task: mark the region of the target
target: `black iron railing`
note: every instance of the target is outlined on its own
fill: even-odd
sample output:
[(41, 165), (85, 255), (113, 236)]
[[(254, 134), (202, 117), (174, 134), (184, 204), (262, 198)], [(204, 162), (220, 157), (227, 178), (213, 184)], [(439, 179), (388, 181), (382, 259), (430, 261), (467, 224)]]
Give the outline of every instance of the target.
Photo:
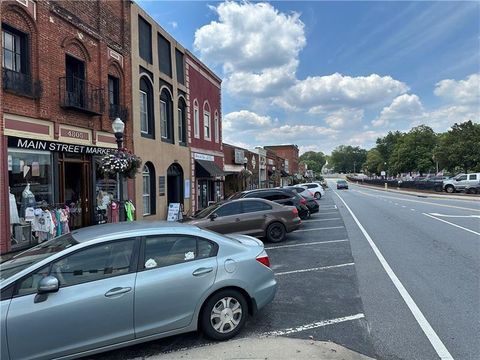
[(80, 78), (72, 77), (62, 77), (59, 81), (60, 106), (66, 108), (75, 109), (93, 115), (101, 115), (104, 110), (103, 91), (104, 90)]
[(128, 120), (128, 108), (125, 107), (121, 105), (111, 104), (109, 104), (109, 118), (112, 119), (119, 118), (124, 122)]
[(42, 85), (41, 81), (35, 80), (32, 79), (31, 75), (18, 72), (4, 68), (3, 69), (3, 75), (2, 73), (3, 80), (2, 84), (4, 90), (17, 94), (30, 97), (36, 99), (41, 97), (42, 91)]

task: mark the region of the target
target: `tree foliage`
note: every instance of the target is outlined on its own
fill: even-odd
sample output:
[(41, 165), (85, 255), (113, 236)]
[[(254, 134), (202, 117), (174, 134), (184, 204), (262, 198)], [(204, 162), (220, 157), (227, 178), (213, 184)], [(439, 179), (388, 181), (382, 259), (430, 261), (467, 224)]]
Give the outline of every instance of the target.
[(368, 149), (366, 160), (363, 166), (363, 170), (368, 173), (370, 174), (374, 174), (378, 175), (380, 174), (382, 170), (386, 170), (385, 162), (378, 148), (373, 148), (369, 150)]
[(357, 146), (355, 147), (343, 145), (340, 145), (332, 151), (330, 158), (330, 164), (333, 168), (335, 172), (346, 173), (352, 173), (360, 170), (362, 166), (365, 162), (367, 157), (367, 151)]
[(308, 169), (313, 171), (316, 174), (320, 174), (323, 167), (326, 161), (326, 156), (321, 152), (308, 151), (303, 154), (299, 157), (299, 162), (302, 162), (306, 164)]

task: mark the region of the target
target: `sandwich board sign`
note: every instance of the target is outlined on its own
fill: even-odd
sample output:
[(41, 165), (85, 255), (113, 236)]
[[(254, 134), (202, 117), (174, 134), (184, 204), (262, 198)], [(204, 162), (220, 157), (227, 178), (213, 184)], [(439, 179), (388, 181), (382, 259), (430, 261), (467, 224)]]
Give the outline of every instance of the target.
[(180, 203), (170, 203), (168, 209), (167, 221), (177, 221), (182, 219), (183, 218), (182, 215)]

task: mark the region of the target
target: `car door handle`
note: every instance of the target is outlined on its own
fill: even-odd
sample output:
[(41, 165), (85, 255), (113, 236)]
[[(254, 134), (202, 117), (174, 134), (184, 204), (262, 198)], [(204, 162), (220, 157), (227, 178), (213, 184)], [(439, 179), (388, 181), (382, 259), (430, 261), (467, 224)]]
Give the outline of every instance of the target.
[(105, 295), (107, 297), (112, 297), (114, 296), (123, 294), (128, 292), (132, 290), (132, 288), (130, 287), (115, 287), (106, 292)]
[(209, 273), (213, 271), (213, 268), (211, 267), (207, 268), (199, 268), (195, 270), (192, 274), (194, 276), (198, 276), (203, 275)]

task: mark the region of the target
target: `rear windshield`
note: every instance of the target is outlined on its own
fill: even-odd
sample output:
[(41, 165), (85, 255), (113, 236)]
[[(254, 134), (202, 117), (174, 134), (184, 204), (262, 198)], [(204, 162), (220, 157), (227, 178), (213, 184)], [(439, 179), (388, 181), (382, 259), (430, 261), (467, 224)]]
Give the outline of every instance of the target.
[(239, 192), (235, 193), (232, 195), (228, 197), (228, 200), (240, 199), (242, 196), (242, 192)]
[(65, 234), (65, 235), (43, 243), (17, 255), (12, 258), (1, 263), (0, 268), (0, 279), (1, 281), (5, 280), (30, 266), (31, 266), (39, 262), (52, 255), (62, 251), (79, 243), (70, 234)]
[(222, 203), (217, 203), (199, 211), (192, 217), (199, 219), (204, 218), (216, 210), (219, 206), (223, 204), (225, 202), (220, 202)]
[(346, 184), (346, 181), (344, 180), (338, 180), (337, 183), (340, 184)]

